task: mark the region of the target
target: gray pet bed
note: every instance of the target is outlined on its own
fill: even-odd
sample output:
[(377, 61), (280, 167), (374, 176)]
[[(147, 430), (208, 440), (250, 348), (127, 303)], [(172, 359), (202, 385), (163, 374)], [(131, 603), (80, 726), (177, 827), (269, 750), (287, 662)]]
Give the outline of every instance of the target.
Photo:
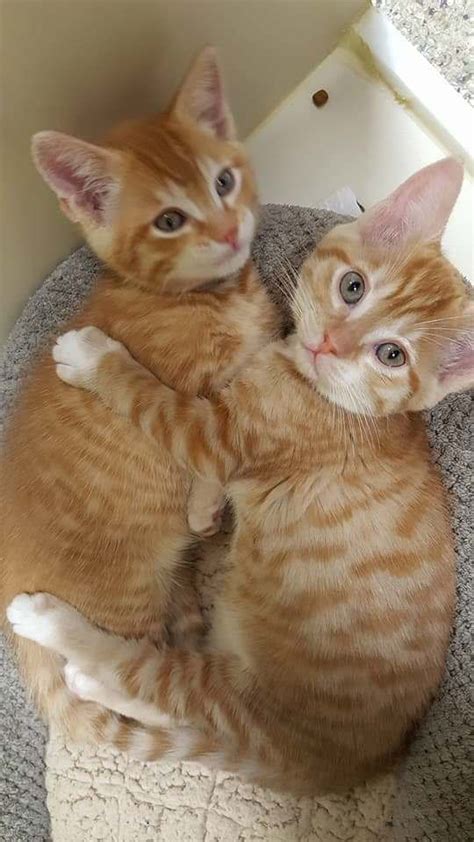
[[(461, 841), (474, 839), (474, 815), (472, 809), (472, 768), (469, 750), (472, 732), (471, 706), (472, 668), (470, 649), (472, 642), (472, 606), (473, 589), (470, 547), (473, 505), (470, 484), (470, 445), (469, 428), (471, 396), (462, 394), (445, 400), (428, 418), (434, 458), (440, 465), (451, 497), (459, 566), (457, 623), (449, 655), (446, 679), (437, 700), (419, 730), (400, 774), (394, 813), (393, 833), (397, 840)], [(50, 836), (44, 781), (44, 757), (46, 731), (27, 703), (14, 665), (0, 640), (0, 840), (6, 842), (46, 842)], [(1, 420), (12, 402), (25, 365), (50, 335), (58, 333), (63, 322), (79, 309), (95, 280), (99, 267), (97, 261), (86, 248), (81, 248), (58, 267), (30, 300), (7, 342), (1, 376)], [(283, 206), (268, 206), (264, 208), (254, 252), (256, 261), (265, 282), (272, 288), (272, 278), (280, 276), (286, 260), (297, 269), (306, 254), (325, 232), (343, 219), (330, 212)]]

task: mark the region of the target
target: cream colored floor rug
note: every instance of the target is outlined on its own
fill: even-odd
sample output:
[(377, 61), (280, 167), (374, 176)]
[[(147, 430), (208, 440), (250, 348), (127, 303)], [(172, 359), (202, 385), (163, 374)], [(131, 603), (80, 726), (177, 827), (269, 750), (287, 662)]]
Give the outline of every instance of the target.
[(48, 746), (46, 779), (53, 840), (59, 842), (186, 842), (293, 842), (370, 842), (385, 840), (391, 811), (392, 777), (386, 776), (344, 798), (339, 796), (316, 799), (282, 796), (244, 783), (234, 776), (220, 772), (215, 773), (193, 764), (161, 765), (127, 761), (123, 755), (107, 750), (81, 750), (65, 745), (61, 738), (52, 737)]

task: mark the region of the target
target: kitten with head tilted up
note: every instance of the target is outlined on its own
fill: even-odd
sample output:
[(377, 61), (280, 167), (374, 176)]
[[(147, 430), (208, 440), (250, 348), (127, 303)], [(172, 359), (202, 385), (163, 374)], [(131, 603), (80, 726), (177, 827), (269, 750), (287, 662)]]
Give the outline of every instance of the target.
[[(170, 385), (189, 394), (210, 395), (222, 388), (278, 331), (278, 318), (249, 260), (258, 207), (253, 175), (242, 145), (238, 143), (213, 49), (201, 52), (166, 114), (120, 125), (98, 146), (55, 132), (42, 132), (33, 138), (33, 157), (42, 176), (57, 195), (66, 215), (81, 226), (88, 240), (107, 268), (72, 327), (93, 323), (130, 346), (135, 357)], [(165, 621), (172, 624), (175, 638), (198, 630), (201, 620), (191, 582), (192, 568), (182, 564), (184, 550), (192, 538), (186, 511), (193, 531), (202, 534), (215, 531), (222, 491), (214, 481), (192, 485), (192, 474), (171, 459), (166, 446), (161, 450), (91, 395), (68, 388), (57, 379), (48, 349), (30, 373), (10, 423), (1, 477), (2, 542), (0, 572), (0, 600), (3, 609), (17, 592), (46, 589), (73, 604), (99, 626), (124, 635), (161, 638)], [(27, 683), (42, 712), (79, 735), (94, 738), (105, 713), (95, 706), (78, 704), (64, 684), (61, 660), (30, 642), (17, 640), (18, 657)]]
[(293, 297), (294, 333), (255, 354), (253, 363), (214, 399), (194, 398), (177, 394), (144, 369), (123, 346), (92, 327), (64, 334), (53, 349), (59, 375), (65, 382), (91, 391), (161, 448), (166, 446), (179, 464), (225, 484), (237, 512), (231, 569), (216, 606), (212, 642), (206, 652), (154, 647), (147, 642), (121, 640), (90, 625), (74, 609), (46, 594), (18, 596), (8, 611), (15, 631), (66, 657), (68, 684), (81, 698), (95, 701), (143, 722), (126, 722), (103, 733), (115, 745), (143, 759), (188, 758), (227, 767), (268, 785), (297, 792), (319, 792), (347, 787), (385, 768), (398, 755), (412, 727), (425, 710), (441, 679), (453, 616), (454, 552), (444, 493), (429, 453), (422, 415), (417, 412), (474, 383), (473, 304), (459, 275), (441, 253), (440, 238), (461, 186), (462, 167), (449, 158), (423, 169), (354, 223), (335, 228), (305, 262)]

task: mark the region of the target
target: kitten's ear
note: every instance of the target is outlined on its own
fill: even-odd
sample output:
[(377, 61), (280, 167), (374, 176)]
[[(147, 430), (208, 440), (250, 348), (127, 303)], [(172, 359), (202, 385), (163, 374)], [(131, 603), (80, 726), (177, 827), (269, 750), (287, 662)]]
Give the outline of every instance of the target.
[(119, 191), (119, 153), (102, 148), (59, 132), (51, 131), (42, 131), (32, 137), (32, 155), (35, 165), (46, 182), (57, 195), (62, 209), (67, 216), (75, 222), (88, 222), (97, 225), (105, 225)]
[(224, 140), (234, 139), (236, 135), (235, 124), (225, 96), (223, 81), (215, 49), (211, 47), (206, 47), (200, 52), (187, 74), (173, 102), (171, 109), (177, 116), (181, 116), (194, 121), (204, 130)]
[(424, 168), (413, 175), (399, 187), (386, 199), (370, 209), (358, 219), (356, 224), (364, 241), (371, 243), (399, 247), (414, 241), (440, 240), (460, 191), (463, 178), (463, 169), (461, 164), (453, 158), (446, 158)]
[(474, 303), (471, 302), (466, 309), (465, 317), (466, 321), (466, 333), (460, 333), (456, 340), (451, 340), (446, 342), (441, 354), (438, 376), (438, 392), (437, 401), (441, 400), (447, 394), (464, 391), (474, 387)]

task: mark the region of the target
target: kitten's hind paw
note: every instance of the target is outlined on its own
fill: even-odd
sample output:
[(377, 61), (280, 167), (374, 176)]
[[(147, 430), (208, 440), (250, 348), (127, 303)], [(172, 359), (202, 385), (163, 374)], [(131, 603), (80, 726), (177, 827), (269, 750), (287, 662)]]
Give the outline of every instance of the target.
[(122, 716), (142, 722), (152, 728), (169, 728), (173, 723), (173, 719), (153, 704), (130, 696), (117, 687), (107, 679), (103, 680), (85, 672), (73, 662), (68, 662), (64, 671), (66, 684), (71, 693), (83, 701), (94, 702)]
[(58, 338), (53, 348), (52, 354), (56, 364), (56, 372), (60, 379), (74, 386), (86, 389), (93, 389), (98, 368), (103, 358), (106, 354), (115, 352), (128, 353), (122, 344), (112, 339), (98, 328), (90, 326), (77, 330), (71, 330)]
[(101, 702), (103, 698), (104, 686), (100, 681), (82, 671), (80, 667), (69, 661), (64, 669), (65, 682), (69, 690), (80, 699), (88, 701)]

